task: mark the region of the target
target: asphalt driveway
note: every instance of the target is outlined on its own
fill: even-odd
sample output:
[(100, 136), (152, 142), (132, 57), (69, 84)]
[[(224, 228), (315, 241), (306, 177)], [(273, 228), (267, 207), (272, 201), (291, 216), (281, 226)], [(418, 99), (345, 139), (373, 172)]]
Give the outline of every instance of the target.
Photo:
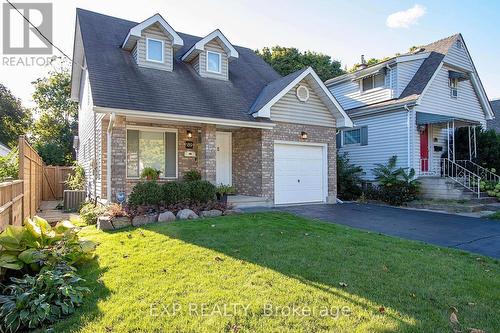
[(276, 209), (311, 218), (315, 218), (334, 223), (341, 224), (356, 228), (363, 229), (408, 239), (421, 241), (447, 247), (455, 248), (496, 258), (500, 258), (500, 221), (458, 216), (456, 215), (412, 210), (367, 204), (349, 203), (334, 205), (310, 205), (274, 208)]

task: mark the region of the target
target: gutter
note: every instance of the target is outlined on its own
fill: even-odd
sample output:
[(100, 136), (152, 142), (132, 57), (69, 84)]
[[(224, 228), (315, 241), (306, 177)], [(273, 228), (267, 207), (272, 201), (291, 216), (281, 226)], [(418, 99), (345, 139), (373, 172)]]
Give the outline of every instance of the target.
[(409, 105), (405, 104), (404, 107), (407, 111), (407, 165), (409, 169), (411, 168), (411, 164), (410, 160), (411, 156), (411, 146), (410, 142), (411, 136), (410, 132), (411, 128), (410, 126), (411, 120), (411, 109), (407, 106)]
[(106, 195), (107, 203), (109, 204), (112, 202), (111, 197), (111, 188), (112, 184), (111, 179), (112, 152), (112, 130), (116, 116), (116, 114), (115, 113), (111, 113), (109, 122), (107, 130), (107, 150), (106, 177), (107, 191)]

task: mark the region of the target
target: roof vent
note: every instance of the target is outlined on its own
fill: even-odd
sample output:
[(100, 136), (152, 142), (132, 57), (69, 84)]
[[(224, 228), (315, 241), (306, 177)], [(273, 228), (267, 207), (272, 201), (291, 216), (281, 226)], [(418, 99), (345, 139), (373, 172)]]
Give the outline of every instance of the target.
[(299, 100), (306, 103), (309, 98), (310, 94), (309, 95), (309, 90), (306, 86), (302, 85), (300, 85), (296, 90), (296, 95)]
[(361, 62), (357, 67), (358, 71), (359, 70), (367, 68), (367, 65), (364, 55), (361, 55)]

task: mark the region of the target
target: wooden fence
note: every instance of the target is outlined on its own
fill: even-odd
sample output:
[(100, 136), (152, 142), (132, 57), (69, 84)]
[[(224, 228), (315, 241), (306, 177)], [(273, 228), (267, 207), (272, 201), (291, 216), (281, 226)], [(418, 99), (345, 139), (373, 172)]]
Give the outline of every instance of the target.
[(73, 170), (73, 167), (61, 166), (44, 166), (43, 171), (43, 182), (42, 187), (43, 191), (42, 196), (42, 200), (46, 201), (62, 199), (65, 188), (65, 182), (67, 179), (69, 174), (71, 174)]
[(42, 200), (42, 183), (43, 169), (44, 165), (42, 159), (33, 148), (28, 143), (24, 137), (20, 135), (19, 142), (19, 179), (23, 180), (23, 207), (22, 220), (30, 216), (34, 216), (39, 207)]
[(23, 180), (16, 180), (14, 181), (0, 183), (0, 231), (4, 230), (8, 224), (17, 225), (22, 225), (23, 217)]

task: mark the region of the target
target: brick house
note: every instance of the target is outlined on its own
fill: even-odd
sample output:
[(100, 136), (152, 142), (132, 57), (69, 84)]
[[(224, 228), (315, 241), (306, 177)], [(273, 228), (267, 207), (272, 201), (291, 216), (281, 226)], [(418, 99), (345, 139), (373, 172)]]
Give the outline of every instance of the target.
[(72, 76), (72, 98), (79, 103), (78, 161), (85, 167), (89, 195), (104, 202), (113, 202), (121, 192), (127, 195), (139, 180), (142, 169), (149, 166), (161, 170), (161, 181), (180, 180), (187, 171), (197, 169), (203, 178), (217, 184), (234, 185), (238, 197), (270, 204), (283, 204), (336, 201), (336, 133), (338, 128), (352, 127), (352, 122), (314, 71), (307, 67), (283, 78), (250, 49), (232, 45), (220, 31), (216, 30), (204, 37), (197, 37), (175, 31), (159, 14), (139, 23), (77, 9)]

